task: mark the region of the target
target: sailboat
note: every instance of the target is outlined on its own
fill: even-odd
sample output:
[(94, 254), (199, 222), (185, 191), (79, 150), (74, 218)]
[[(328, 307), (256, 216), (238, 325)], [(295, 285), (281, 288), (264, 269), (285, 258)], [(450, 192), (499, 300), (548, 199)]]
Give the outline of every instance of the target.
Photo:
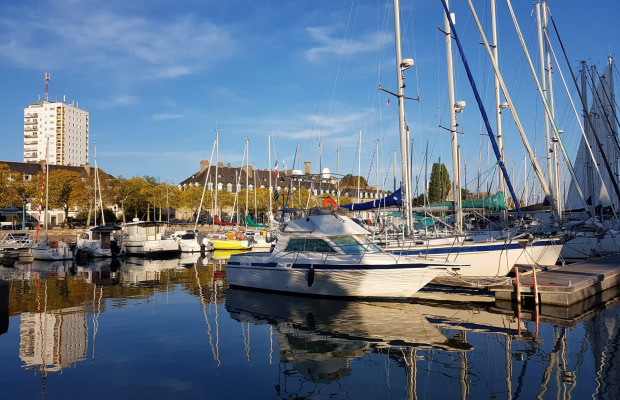
[[(575, 260), (612, 254), (620, 251), (620, 225), (617, 218), (619, 200), (615, 193), (608, 193), (607, 189), (613, 186), (612, 180), (616, 178), (602, 172), (599, 177), (594, 171), (596, 165), (602, 165), (607, 161), (612, 163), (611, 170), (618, 171), (620, 154), (618, 143), (617, 118), (615, 108), (615, 97), (613, 81), (613, 59), (609, 56), (606, 68), (597, 85), (595, 85), (596, 70), (592, 66), (592, 104), (589, 112), (584, 106), (584, 119), (585, 133), (588, 139), (582, 137), (575, 161), (575, 171), (579, 182), (589, 195), (587, 206), (595, 217), (587, 220), (586, 209), (575, 209), (578, 202), (577, 192), (574, 182), (571, 182), (565, 204), (566, 214), (570, 221), (567, 225), (568, 230), (572, 236), (562, 251), (562, 257), (568, 260)], [(595, 143), (595, 130), (601, 143), (601, 151), (595, 153), (593, 161), (588, 149), (588, 143)], [(586, 64), (582, 61), (582, 89), (583, 101), (587, 102)], [(603, 159), (602, 150), (607, 156), (607, 160)], [(593, 125), (588, 124), (587, 118), (592, 121)]]
[[(78, 255), (83, 254), (95, 258), (104, 258), (123, 255), (127, 252), (122, 242), (121, 237), (114, 234), (122, 229), (116, 225), (106, 225), (97, 163), (96, 152), (96, 143), (95, 146), (95, 165), (94, 180), (95, 206), (94, 227), (84, 230), (79, 236), (76, 244)], [(101, 211), (102, 225), (97, 225), (97, 215), (98, 201), (101, 206)]]
[[(445, 25), (446, 47), (450, 109), (450, 130), (452, 134), (453, 190), (455, 201), (455, 216), (454, 231), (447, 235), (401, 237), (394, 241), (376, 238), (375, 243), (387, 251), (399, 255), (417, 255), (452, 262), (456, 262), (470, 265), (463, 275), (450, 271), (446, 271), (434, 279), (434, 283), (443, 283), (469, 286), (473, 284), (477, 285), (491, 278), (501, 278), (509, 274), (517, 262), (532, 265), (543, 263), (555, 264), (563, 241), (558, 237), (546, 238), (536, 238), (526, 235), (514, 236), (504, 236), (464, 232), (462, 224), (462, 209), (460, 181), (459, 154), (460, 150), (457, 142), (456, 125), (456, 114), (465, 106), (464, 102), (455, 102), (454, 91), (452, 55), (453, 25), (447, 15), (448, 11), (446, 5)], [(405, 215), (406, 225), (410, 230), (413, 226), (410, 190), (408, 186), (410, 182), (409, 173), (408, 140), (402, 140), (405, 129), (403, 71), (413, 65), (413, 60), (402, 60), (400, 56), (400, 36), (397, 31), (397, 63), (399, 114), (401, 129), (401, 156), (403, 176), (402, 204)]]
[[(45, 178), (46, 196), (44, 217), (45, 235), (45, 239), (34, 246), (31, 249), (32, 256), (37, 260), (69, 260), (73, 258), (73, 253), (68, 245), (63, 241), (53, 240), (49, 240), (48, 231), (48, 214), (49, 192), (49, 165), (47, 161), (48, 150), (48, 146), (46, 146)], [(49, 143), (49, 137), (48, 139), (48, 145)]]

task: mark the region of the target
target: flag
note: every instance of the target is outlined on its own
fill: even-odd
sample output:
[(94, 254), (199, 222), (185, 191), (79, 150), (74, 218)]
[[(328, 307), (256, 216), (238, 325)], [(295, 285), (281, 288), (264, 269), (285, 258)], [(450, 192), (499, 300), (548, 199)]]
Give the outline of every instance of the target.
[(278, 173), (278, 161), (276, 160), (274, 168), (274, 173), (277, 177)]
[(279, 195), (278, 191), (275, 191), (273, 197), (274, 201), (276, 201), (277, 203), (279, 196)]
[(391, 105), (390, 104), (390, 99), (388, 98), (387, 102), (387, 106)]

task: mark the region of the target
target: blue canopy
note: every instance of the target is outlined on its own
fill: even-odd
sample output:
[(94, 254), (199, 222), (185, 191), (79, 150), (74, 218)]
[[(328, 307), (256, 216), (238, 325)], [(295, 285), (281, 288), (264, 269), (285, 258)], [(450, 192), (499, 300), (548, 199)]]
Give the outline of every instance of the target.
[(359, 211), (364, 210), (394, 206), (402, 206), (402, 195), (401, 188), (400, 188), (388, 196), (381, 199), (376, 200), (363, 203), (351, 204), (341, 206), (341, 207), (352, 211), (357, 210)]

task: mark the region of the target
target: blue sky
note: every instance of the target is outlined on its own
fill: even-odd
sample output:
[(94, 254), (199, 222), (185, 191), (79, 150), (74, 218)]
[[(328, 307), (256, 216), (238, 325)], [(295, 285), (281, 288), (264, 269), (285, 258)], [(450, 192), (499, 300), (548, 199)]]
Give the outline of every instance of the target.
[[(268, 168), (267, 133), (273, 134), (278, 159), (291, 167), (298, 141), (302, 160), (312, 162), (314, 173), (319, 171), (318, 141), (323, 140), (322, 166), (337, 171), (336, 150), (340, 149), (340, 174), (357, 173), (358, 133), (362, 131), (361, 174), (375, 184), (375, 141), (380, 140), (380, 181), (392, 188), (392, 149), (399, 149), (397, 109), (395, 99), (387, 106), (387, 95), (376, 90), (379, 82), (388, 90), (396, 89), (392, 1), (206, 1), (202, 0), (124, 1), (71, 0), (65, 1), (27, 0), (0, 2), (0, 79), (3, 89), (0, 112), (3, 121), (0, 160), (21, 161), (23, 148), (23, 108), (44, 94), (44, 72), (50, 72), (50, 99), (74, 100), (90, 113), (91, 149), (96, 140), (99, 166), (111, 174), (124, 176), (151, 175), (176, 184), (198, 170), (200, 159), (209, 159), (217, 127), (220, 132), (220, 161), (241, 165), (246, 136), (251, 141), (250, 162), (261, 168)], [(450, 135), (438, 125), (448, 126), (444, 36), (436, 27), (444, 27), (440, 0), (406, 1), (401, 2), (404, 58), (415, 58), (416, 67), (406, 71), (407, 96), (422, 98), (420, 102), (407, 101), (406, 110), (414, 141), (414, 176), (423, 173), (423, 152), (428, 144), (428, 162), (442, 160), (450, 167)], [(602, 68), (608, 55), (616, 56), (617, 39), (616, 18), (620, 7), (614, 0), (586, 4), (582, 1), (549, 1), (574, 69), (582, 58)], [(542, 110), (504, 1), (497, 0), (500, 29), (500, 67), (533, 146), (543, 145)], [(457, 100), (465, 100), (468, 106), (459, 118), (460, 140), (470, 188), (478, 182), (476, 175), (491, 168), (495, 160), (487, 160), (487, 138), (481, 135), (484, 129), (460, 60), (455, 51)], [(458, 31), (489, 112), (493, 116), (493, 84), (490, 64), (465, 1), (453, 1)], [(513, 169), (517, 186), (523, 181), (523, 148), (511, 117), (504, 122), (508, 169)], [(570, 152), (576, 153), (578, 127), (556, 73), (557, 112)], [(535, 18), (531, 2), (514, 1), (515, 10), (532, 56), (537, 56)], [(489, 1), (475, 1), (479, 15), (490, 31)], [(565, 63), (560, 68), (568, 75)]]

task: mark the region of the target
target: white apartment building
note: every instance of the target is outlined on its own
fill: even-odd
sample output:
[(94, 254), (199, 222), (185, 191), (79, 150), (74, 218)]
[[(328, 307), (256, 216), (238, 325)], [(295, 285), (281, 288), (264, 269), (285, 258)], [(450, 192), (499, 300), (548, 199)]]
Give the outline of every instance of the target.
[(48, 145), (47, 161), (52, 165), (65, 165), (82, 166), (88, 163), (89, 135), (89, 113), (73, 105), (62, 102), (50, 102), (45, 100), (30, 105), (24, 109), (24, 149), (23, 162), (36, 163), (42, 160), (46, 160), (46, 146)]

